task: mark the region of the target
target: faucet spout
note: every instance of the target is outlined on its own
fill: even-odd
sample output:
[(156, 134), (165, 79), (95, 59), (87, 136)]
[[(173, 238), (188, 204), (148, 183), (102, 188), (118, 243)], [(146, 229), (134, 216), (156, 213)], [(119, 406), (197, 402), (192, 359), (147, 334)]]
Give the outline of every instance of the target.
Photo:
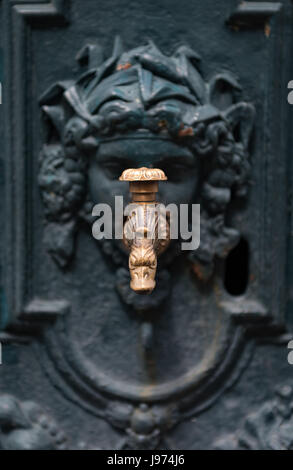
[(155, 279), (157, 267), (157, 256), (151, 240), (142, 239), (141, 241), (137, 240), (133, 243), (130, 250), (129, 263), (130, 277), (131, 275), (130, 287), (136, 292), (140, 294), (148, 294), (152, 292), (155, 287), (156, 283)]
[(158, 190), (158, 181), (167, 179), (163, 171), (158, 169), (149, 169), (144, 167), (139, 169), (129, 169), (124, 171), (119, 179), (122, 181), (129, 181), (133, 204), (124, 226), (123, 235), (123, 240), (124, 244), (130, 253), (129, 258), (130, 286), (137, 294), (150, 294), (154, 289), (156, 284), (157, 258), (168, 246), (170, 242), (170, 230), (168, 218), (163, 205), (156, 202), (156, 193)]

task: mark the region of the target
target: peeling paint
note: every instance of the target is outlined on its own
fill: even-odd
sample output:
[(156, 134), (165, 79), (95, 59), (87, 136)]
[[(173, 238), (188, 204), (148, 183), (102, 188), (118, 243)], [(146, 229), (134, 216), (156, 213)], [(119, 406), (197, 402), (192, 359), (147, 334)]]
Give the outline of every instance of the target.
[(180, 137), (192, 136), (194, 135), (194, 131), (192, 127), (186, 127), (186, 128), (179, 130), (178, 135)]
[(118, 64), (116, 68), (117, 71), (124, 70), (125, 70), (129, 69), (132, 65), (132, 64), (128, 62), (124, 64)]

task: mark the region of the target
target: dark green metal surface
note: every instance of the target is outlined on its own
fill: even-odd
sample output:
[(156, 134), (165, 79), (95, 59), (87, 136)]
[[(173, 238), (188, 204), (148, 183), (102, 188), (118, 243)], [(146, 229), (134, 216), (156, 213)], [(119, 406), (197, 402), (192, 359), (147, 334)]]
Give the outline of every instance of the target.
[[(3, 84), (3, 102), (1, 106), (0, 199), (1, 220), (1, 288), (0, 337), (3, 356), (0, 371), (0, 448), (7, 449), (215, 449), (290, 449), (292, 444), (293, 367), (287, 360), (292, 332), (292, 219), (291, 108), (287, 101), (287, 84), (293, 77), (291, 61), (293, 15), (292, 2), (182, 1), (71, 0), (31, 1), (2, 0), (0, 22), (4, 66), (0, 60), (0, 80)], [(159, 262), (157, 286), (152, 295), (142, 297), (130, 291), (127, 258), (116, 240), (95, 241), (91, 233), (93, 202), (113, 203), (114, 195), (128, 196), (126, 186), (116, 180), (124, 169), (144, 165), (161, 167), (169, 177), (159, 193), (163, 203), (201, 203), (201, 243), (198, 251), (182, 253), (175, 242)]]

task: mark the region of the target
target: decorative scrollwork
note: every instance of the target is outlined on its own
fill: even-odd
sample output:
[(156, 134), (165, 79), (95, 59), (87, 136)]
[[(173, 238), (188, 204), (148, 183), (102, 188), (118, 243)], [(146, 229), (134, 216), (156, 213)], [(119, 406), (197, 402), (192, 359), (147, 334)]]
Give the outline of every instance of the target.
[(12, 395), (0, 395), (0, 449), (5, 450), (61, 450), (66, 449), (66, 437), (57, 424), (54, 419), (49, 416), (39, 405), (31, 401), (20, 401)]
[(292, 415), (293, 407), (293, 390), (291, 386), (286, 385), (277, 389), (276, 394), (276, 398), (266, 402), (256, 411), (251, 413), (244, 421), (242, 428), (238, 430), (235, 434), (226, 436), (217, 440), (214, 444), (215, 449), (238, 449), (261, 450), (292, 450), (293, 446), (293, 437), (292, 439), (293, 423)]

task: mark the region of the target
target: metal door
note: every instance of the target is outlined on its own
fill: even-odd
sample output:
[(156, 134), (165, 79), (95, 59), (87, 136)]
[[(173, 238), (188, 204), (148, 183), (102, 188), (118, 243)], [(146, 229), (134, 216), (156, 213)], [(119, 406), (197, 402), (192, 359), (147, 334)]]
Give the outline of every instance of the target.
[[(293, 383), (289, 341), (293, 339), (291, 282), (292, 224), (291, 110), (288, 101), (288, 84), (293, 77), (291, 62), (292, 1), (270, 2), (142, 0), (2, 0), (1, 5), (2, 84), (1, 125), (1, 288), (0, 445), (5, 449), (289, 449), (292, 445), (292, 411)], [(127, 257), (114, 239), (95, 240), (92, 234), (92, 206), (98, 203), (113, 203), (113, 196), (128, 192), (118, 179), (123, 170), (144, 165), (161, 167), (168, 177), (160, 196), (167, 203), (201, 204), (201, 243), (197, 250), (182, 251), (175, 241), (158, 261), (157, 286), (151, 295), (142, 296), (130, 290)]]

